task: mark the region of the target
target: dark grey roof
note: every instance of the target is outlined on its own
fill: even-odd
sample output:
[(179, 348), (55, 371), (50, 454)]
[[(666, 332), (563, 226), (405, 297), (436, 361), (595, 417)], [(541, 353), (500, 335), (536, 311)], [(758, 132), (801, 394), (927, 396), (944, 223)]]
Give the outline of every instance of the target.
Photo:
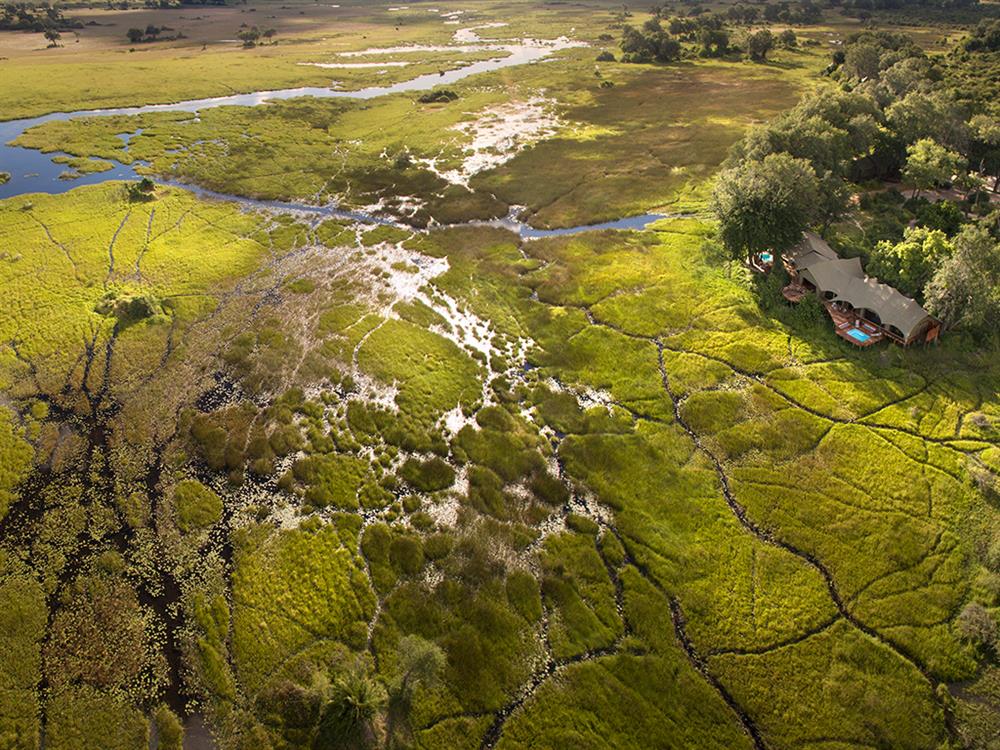
[(883, 325), (896, 327), (907, 340), (927, 319), (934, 319), (916, 301), (902, 294), (896, 289), (873, 278), (866, 277), (859, 258), (842, 259), (816, 234), (805, 233), (802, 242), (787, 255), (797, 270), (823, 293), (830, 292), (834, 294), (833, 300), (846, 302), (856, 309), (866, 309), (877, 314)]

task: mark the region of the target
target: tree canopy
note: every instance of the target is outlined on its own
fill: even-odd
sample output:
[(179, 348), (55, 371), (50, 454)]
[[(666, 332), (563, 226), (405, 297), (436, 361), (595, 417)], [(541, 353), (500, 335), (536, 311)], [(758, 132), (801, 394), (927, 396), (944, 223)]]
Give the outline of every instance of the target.
[(951, 180), (952, 176), (964, 170), (966, 161), (958, 154), (948, 149), (929, 138), (919, 140), (907, 148), (907, 158), (903, 173), (903, 178), (913, 184), (915, 196), (922, 190), (927, 190)]
[(928, 312), (952, 325), (966, 328), (979, 335), (991, 335), (1000, 317), (1000, 245), (983, 224), (974, 224), (966, 227), (955, 237), (953, 254), (942, 263), (927, 286), (925, 294)]
[(818, 195), (817, 177), (808, 162), (785, 153), (768, 154), (761, 160), (747, 160), (720, 174), (712, 196), (712, 207), (720, 225), (720, 237), (732, 258), (739, 258), (766, 250), (781, 252), (799, 241), (803, 231), (813, 217)]
[(679, 59), (681, 52), (681, 45), (679, 41), (662, 29), (658, 21), (653, 23), (647, 22), (641, 31), (627, 24), (623, 29), (620, 46), (623, 52), (622, 61), (635, 63), (662, 62), (669, 62)]
[(923, 290), (940, 264), (952, 254), (953, 246), (943, 231), (924, 227), (910, 227), (905, 230), (904, 238), (901, 242), (881, 241), (873, 249), (868, 267), (869, 274), (879, 278), (911, 296), (922, 297)]
[(746, 36), (745, 43), (746, 53), (750, 60), (757, 62), (765, 62), (768, 54), (774, 47), (775, 44), (774, 37), (769, 29), (761, 29)]

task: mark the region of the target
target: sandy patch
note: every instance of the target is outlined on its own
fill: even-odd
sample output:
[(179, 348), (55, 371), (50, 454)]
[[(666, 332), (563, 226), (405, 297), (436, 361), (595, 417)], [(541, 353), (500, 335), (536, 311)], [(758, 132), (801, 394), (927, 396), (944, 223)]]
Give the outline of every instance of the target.
[(561, 125), (544, 99), (536, 97), (525, 102), (512, 102), (484, 110), (475, 120), (458, 124), (452, 128), (471, 140), (463, 150), (464, 155), (460, 168), (440, 171), (436, 159), (415, 160), (450, 183), (467, 186), (470, 178), (477, 173), (498, 167), (511, 159), (528, 145), (555, 134)]
[(384, 61), (382, 62), (344, 63), (327, 63), (305, 62), (298, 63), (299, 65), (308, 66), (312, 66), (327, 69), (356, 69), (377, 68), (404, 67), (410, 65), (410, 62), (402, 61)]

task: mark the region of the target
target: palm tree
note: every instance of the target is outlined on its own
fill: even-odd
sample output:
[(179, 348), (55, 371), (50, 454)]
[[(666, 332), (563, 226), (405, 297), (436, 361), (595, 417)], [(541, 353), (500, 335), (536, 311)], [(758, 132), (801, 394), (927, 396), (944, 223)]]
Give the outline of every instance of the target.
[(383, 685), (359, 667), (355, 667), (340, 675), (333, 683), (330, 697), (322, 710), (317, 733), (313, 745), (316, 750), (329, 750), (341, 746), (345, 741), (357, 737), (371, 727), (371, 722), (386, 704), (387, 695)]

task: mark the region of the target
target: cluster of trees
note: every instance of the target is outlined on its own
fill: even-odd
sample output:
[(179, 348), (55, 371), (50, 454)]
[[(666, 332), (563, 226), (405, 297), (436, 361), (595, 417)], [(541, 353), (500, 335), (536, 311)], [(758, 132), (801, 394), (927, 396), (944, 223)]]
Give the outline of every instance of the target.
[(989, 318), (1000, 319), (1000, 246), (997, 242), (995, 217), (983, 225), (969, 222), (966, 213), (984, 209), (984, 174), (1000, 175), (1000, 127), (987, 102), (962, 101), (944, 82), (939, 67), (905, 36), (868, 31), (854, 36), (835, 57), (831, 75), (842, 84), (807, 97), (770, 123), (751, 129), (733, 150), (714, 190), (713, 207), (720, 223), (720, 236), (729, 257), (742, 259), (766, 249), (779, 254), (797, 242), (804, 228), (814, 226), (825, 232), (846, 213), (849, 198), (861, 181), (901, 177), (913, 186), (914, 195), (939, 186), (957, 187), (964, 200), (948, 209), (935, 208), (927, 214), (933, 226), (920, 225), (892, 241), (884, 241), (863, 249), (875, 274), (925, 302), (930, 311), (947, 322), (986, 332)]
[[(657, 19), (650, 19), (640, 30), (626, 24), (623, 28), (621, 47), (623, 55), (620, 61), (634, 63), (668, 62), (680, 59), (683, 51), (681, 40), (695, 42), (698, 56), (705, 57), (721, 57), (731, 52), (740, 52), (740, 47), (731, 46), (729, 32), (714, 23), (702, 24), (691, 19), (671, 19), (667, 31)], [(747, 58), (755, 62), (766, 62), (768, 54), (778, 46), (789, 48), (797, 46), (797, 38), (793, 30), (787, 29), (776, 35), (766, 28), (746, 33), (742, 41), (742, 46)], [(597, 61), (614, 61), (612, 54), (604, 50), (598, 57)]]
[(664, 30), (658, 19), (654, 18), (647, 21), (640, 30), (630, 25), (624, 25), (620, 45), (623, 55), (621, 61), (631, 63), (668, 62), (679, 59), (682, 49), (680, 41)]
[(700, 55), (708, 57), (718, 57), (723, 55), (729, 50), (729, 35), (725, 26), (725, 17), (721, 14), (710, 13), (691, 17), (674, 17), (662, 20), (657, 15), (644, 25), (643, 32), (661, 35), (664, 31), (663, 21), (666, 23), (665, 31), (679, 40), (696, 44)]
[(864, 32), (853, 37), (842, 52), (835, 55), (833, 76), (858, 95), (866, 96), (876, 103), (878, 122), (886, 131), (884, 139), (865, 162), (856, 177), (890, 177), (903, 170), (919, 190), (950, 182), (953, 176), (958, 187), (970, 192), (981, 186), (981, 175), (1000, 176), (1000, 126), (989, 102), (963, 94), (950, 85), (938, 63), (929, 58), (904, 35), (881, 32)]
[(866, 12), (907, 9), (917, 7), (925, 8), (954, 9), (962, 9), (971, 8), (979, 4), (979, 0), (840, 0), (835, 4), (840, 4), (846, 12)]
[[(800, 0), (800, 2), (787, 2), (767, 3), (762, 6), (737, 3), (722, 10), (712, 11), (700, 5), (696, 5), (690, 9), (685, 17), (672, 19), (671, 23), (678, 22), (697, 21), (702, 25), (708, 25), (718, 29), (723, 25), (739, 25), (750, 26), (761, 22), (805, 25), (819, 23), (822, 19), (822, 9), (811, 0)], [(656, 18), (666, 19), (671, 11), (669, 6), (653, 6), (652, 12)], [(681, 29), (671, 27), (670, 32), (676, 34), (681, 33)]]
[(1000, 18), (989, 21), (980, 21), (972, 32), (962, 43), (962, 48), (971, 52), (993, 52), (1000, 51)]
[(244, 47), (251, 48), (262, 42), (261, 39), (271, 41), (276, 34), (276, 30), (272, 28), (261, 30), (256, 25), (249, 27), (243, 25), (237, 33), (237, 37), (242, 41)]
[[(127, 30), (126, 35), (130, 42), (134, 44), (145, 42), (150, 42), (159, 40), (164, 32), (173, 30), (168, 27), (158, 27), (149, 23), (145, 29), (134, 27)], [(182, 38), (182, 33), (174, 37), (162, 37), (165, 39), (171, 39)]]
[(82, 28), (82, 23), (78, 20), (65, 17), (60, 9), (47, 4), (35, 5), (24, 3), (8, 3), (3, 5), (0, 14), (0, 30), (17, 30), (44, 33), (50, 31), (56, 32)]

